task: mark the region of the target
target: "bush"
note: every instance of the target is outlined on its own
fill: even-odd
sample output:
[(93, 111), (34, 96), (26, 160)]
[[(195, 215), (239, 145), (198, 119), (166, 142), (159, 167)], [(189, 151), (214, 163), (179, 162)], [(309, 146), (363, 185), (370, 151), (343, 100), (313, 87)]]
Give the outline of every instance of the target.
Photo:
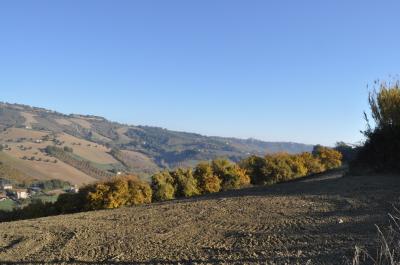
[(277, 154), (273, 155), (268, 155), (265, 157), (266, 161), (266, 166), (264, 169), (265, 178), (264, 180), (264, 184), (273, 184), (278, 182), (285, 181), (292, 179), (293, 173), (293, 172), (289, 164), (290, 157), (286, 154)]
[(325, 171), (325, 168), (322, 164), (319, 158), (315, 157), (310, 153), (306, 152), (303, 153), (299, 155), (302, 160), (304, 166), (305, 166), (308, 175), (319, 173)]
[(241, 168), (239, 165), (235, 165), (235, 171), (237, 175), (238, 173), (239, 179), (239, 183), (240, 187), (242, 187), (249, 186), (251, 182), (251, 179), (246, 169)]
[(174, 180), (168, 171), (164, 171), (154, 174), (152, 177), (152, 182), (151, 186), (153, 191), (153, 199), (157, 201), (161, 201), (174, 199), (175, 197), (175, 189), (174, 184), (175, 186)]
[(133, 176), (125, 176), (123, 177), (116, 177), (108, 181), (101, 182), (87, 186), (83, 191), (86, 192), (86, 203), (85, 208), (89, 210), (116, 208), (123, 206), (128, 206), (143, 203), (151, 203), (152, 194), (151, 189), (148, 183), (139, 180)]
[(304, 160), (301, 155), (287, 155), (286, 162), (289, 166), (291, 168), (292, 174), (291, 178), (296, 178), (306, 176), (308, 173), (308, 169), (305, 164)]
[(66, 152), (73, 153), (73, 148), (66, 146), (64, 146), (63, 150)]
[(250, 176), (252, 185), (253, 184), (258, 185), (264, 184), (265, 177), (266, 161), (267, 160), (262, 157), (261, 157), (253, 155), (245, 159), (240, 162), (240, 167), (246, 170)]
[(194, 177), (196, 178), (198, 185), (199, 191), (202, 193), (210, 193), (219, 192), (221, 189), (221, 183), (222, 181), (217, 177), (219, 176), (214, 175), (212, 168), (210, 164), (206, 162), (203, 162), (198, 164), (195, 168), (194, 173)]
[(240, 166), (247, 171), (251, 179), (251, 184), (262, 185), (268, 185), (301, 177), (311, 174), (319, 173), (329, 169), (335, 168), (341, 165), (341, 154), (335, 150), (320, 146), (320, 147), (315, 148), (315, 155), (306, 152), (301, 154), (294, 155), (285, 153), (271, 154), (264, 156), (266, 157), (251, 156), (241, 161)]
[(358, 148), (354, 147), (343, 142), (337, 142), (334, 149), (342, 154), (342, 162), (347, 164), (353, 161), (356, 157), (358, 150)]
[(175, 184), (176, 182), (176, 196), (179, 197), (189, 197), (197, 195), (201, 194), (200, 193), (200, 192), (197, 185), (197, 181), (194, 177), (191, 169), (178, 169), (172, 172), (171, 171), (171, 175), (174, 179)]
[(341, 166), (342, 162), (342, 154), (339, 152), (333, 149), (318, 145), (314, 147), (313, 151), (313, 155), (319, 159), (326, 170), (333, 169)]
[(151, 203), (152, 201), (152, 190), (150, 186), (147, 182), (141, 181), (136, 181), (131, 179), (129, 180), (128, 181), (128, 192), (129, 194), (128, 199), (126, 205), (135, 205), (147, 203)]
[(221, 181), (221, 188), (224, 190), (235, 189), (239, 188), (243, 185), (249, 184), (249, 179), (245, 171), (241, 170), (239, 166), (236, 165), (225, 159), (217, 159), (212, 161), (211, 165), (214, 176), (215, 174)]
[(70, 213), (74, 213), (79, 212), (84, 210), (84, 206), (86, 203), (86, 195), (85, 188), (81, 189), (78, 194), (72, 193), (68, 193), (60, 194), (57, 200), (54, 204), (56, 209), (56, 212), (60, 214)]

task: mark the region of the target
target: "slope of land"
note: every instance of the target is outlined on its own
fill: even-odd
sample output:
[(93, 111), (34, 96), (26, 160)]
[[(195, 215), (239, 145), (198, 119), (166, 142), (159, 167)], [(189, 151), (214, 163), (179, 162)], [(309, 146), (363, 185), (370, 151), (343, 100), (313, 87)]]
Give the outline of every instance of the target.
[[(15, 158), (24, 154), (15, 149), (15, 145), (25, 145), (29, 148), (33, 146), (32, 152), (37, 153), (37, 149), (52, 143), (35, 144), (30, 142), (46, 135), (56, 135), (58, 141), (64, 142), (62, 146), (72, 147), (76, 155), (90, 162), (101, 169), (118, 171), (122, 170), (131, 172), (143, 176), (147, 176), (163, 168), (173, 168), (179, 166), (191, 166), (200, 161), (212, 159), (218, 157), (226, 157), (235, 162), (251, 154), (263, 155), (267, 153), (280, 152), (298, 153), (312, 150), (312, 146), (303, 144), (286, 142), (265, 142), (252, 139), (242, 139), (217, 137), (209, 137), (191, 133), (172, 131), (156, 127), (127, 125), (109, 121), (101, 117), (75, 114), (67, 115), (45, 109), (16, 104), (0, 103), (0, 144), (8, 144), (7, 140), (14, 139), (10, 143), (12, 150), (7, 153)], [(118, 157), (114, 157), (110, 154), (110, 150), (118, 150)], [(40, 174), (39, 178), (47, 178), (48, 176)], [(60, 171), (62, 175), (67, 172)], [(33, 155), (27, 151), (27, 155)]]
[(391, 203), (400, 197), (400, 182), (398, 176), (378, 176), (344, 177), (337, 173), (332, 173), (313, 178), (308, 178), (302, 181), (276, 185), (272, 187), (259, 187), (233, 191), (184, 200), (179, 200), (135, 207), (75, 214), (0, 224), (0, 263), (17, 264), (271, 264), (295, 263), (304, 264), (309, 260), (314, 264), (343, 264), (344, 257), (351, 257), (355, 244), (373, 244), (375, 233), (374, 224), (385, 224), (386, 215), (391, 209)]
[[(19, 181), (22, 179), (36, 179), (40, 180), (47, 179), (60, 179), (75, 184), (79, 184), (90, 183), (96, 180), (94, 176), (88, 175), (76, 168), (56, 159), (45, 152), (44, 150), (47, 146), (56, 144), (53, 140), (57, 140), (60, 147), (72, 147), (75, 155), (81, 159), (85, 159), (99, 165), (105, 165), (118, 164), (120, 163), (108, 154), (109, 148), (81, 139), (72, 136), (65, 133), (61, 133), (55, 134), (50, 131), (37, 131), (30, 129), (10, 127), (0, 132), (0, 144), (7, 146), (0, 154), (0, 162), (20, 172)], [(5, 178), (12, 177), (4, 175)]]

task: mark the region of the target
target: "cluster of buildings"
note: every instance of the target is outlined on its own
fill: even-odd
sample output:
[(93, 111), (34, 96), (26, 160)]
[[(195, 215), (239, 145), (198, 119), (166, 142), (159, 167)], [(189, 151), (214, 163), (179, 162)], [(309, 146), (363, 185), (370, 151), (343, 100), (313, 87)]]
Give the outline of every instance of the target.
[(9, 199), (14, 199), (18, 200), (23, 199), (27, 199), (29, 196), (30, 195), (28, 190), (26, 189), (18, 189), (14, 188), (12, 184), (6, 183), (0, 183), (0, 201), (3, 201)]
[[(27, 199), (32, 196), (36, 194), (41, 192), (42, 190), (41, 188), (36, 186), (32, 186), (27, 189), (15, 188), (12, 184), (8, 183), (4, 183), (0, 181), (0, 202), (9, 199), (16, 200), (20, 200)], [(73, 193), (78, 193), (79, 189), (77, 185), (74, 185), (69, 188), (66, 192)]]
[[(8, 200), (18, 201), (28, 199), (34, 197), (35, 195), (39, 195), (43, 194), (52, 193), (52, 191), (44, 191), (40, 185), (38, 185), (34, 184), (27, 188), (21, 188), (17, 187), (5, 179), (0, 179), (0, 202)], [(78, 193), (80, 188), (76, 185), (72, 185), (66, 190), (62, 191), (58, 191), (54, 194), (59, 194), (64, 192), (73, 193)]]

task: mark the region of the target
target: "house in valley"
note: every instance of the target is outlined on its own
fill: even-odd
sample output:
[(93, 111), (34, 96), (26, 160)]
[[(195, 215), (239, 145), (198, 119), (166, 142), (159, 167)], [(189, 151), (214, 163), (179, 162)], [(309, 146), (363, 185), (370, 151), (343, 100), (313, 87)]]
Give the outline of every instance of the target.
[(4, 190), (4, 191), (8, 190), (12, 190), (13, 188), (12, 184), (6, 183), (2, 183), (0, 186), (0, 190)]
[(15, 189), (17, 190), (13, 190), (13, 193), (16, 199), (27, 199), (29, 196), (28, 191), (25, 189)]

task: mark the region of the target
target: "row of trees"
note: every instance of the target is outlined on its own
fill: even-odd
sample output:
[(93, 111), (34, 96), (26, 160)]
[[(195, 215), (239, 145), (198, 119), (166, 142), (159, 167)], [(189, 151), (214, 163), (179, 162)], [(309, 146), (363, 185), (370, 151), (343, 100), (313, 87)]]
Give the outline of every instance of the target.
[(217, 159), (210, 162), (203, 162), (199, 164), (193, 169), (185, 169), (179, 168), (173, 171), (166, 171), (160, 172), (152, 176), (152, 180), (151, 185), (154, 192), (153, 199), (157, 201), (168, 200), (181, 197), (187, 197), (216, 192), (223, 190), (236, 189), (250, 184), (251, 180), (245, 169), (225, 159)]
[(254, 156), (247, 158), (236, 164), (224, 159), (218, 159), (208, 162), (201, 162), (194, 168), (179, 168), (175, 170), (165, 170), (153, 175), (150, 183), (141, 180), (134, 176), (128, 176), (116, 177), (82, 187), (77, 194), (68, 193), (60, 195), (56, 203), (46, 203), (38, 202), (13, 212), (0, 214), (2, 221), (33, 217), (38, 217), (38, 211), (40, 216), (121, 207), (185, 197), (189, 197), (244, 187), (251, 184), (258, 185), (272, 184), (285, 181), (335, 168), (341, 165), (341, 154), (335, 150), (317, 145), (312, 153), (305, 153), (294, 155), (284, 153), (268, 155), (264, 157)]
[(251, 183), (257, 185), (268, 185), (318, 173), (335, 168), (340, 167), (342, 162), (342, 154), (335, 150), (321, 146), (316, 146), (312, 153), (305, 152), (300, 154), (288, 154), (284, 153), (268, 155), (264, 157), (252, 156), (240, 162), (241, 167), (247, 171), (251, 177)]
[(70, 165), (80, 170), (90, 176), (92, 176), (98, 179), (106, 179), (112, 177), (112, 173), (105, 171), (94, 166), (90, 161), (82, 159), (78, 159), (72, 155), (73, 149), (68, 147), (61, 148), (54, 146), (48, 146), (45, 148), (45, 152), (50, 155), (57, 158), (65, 163)]

